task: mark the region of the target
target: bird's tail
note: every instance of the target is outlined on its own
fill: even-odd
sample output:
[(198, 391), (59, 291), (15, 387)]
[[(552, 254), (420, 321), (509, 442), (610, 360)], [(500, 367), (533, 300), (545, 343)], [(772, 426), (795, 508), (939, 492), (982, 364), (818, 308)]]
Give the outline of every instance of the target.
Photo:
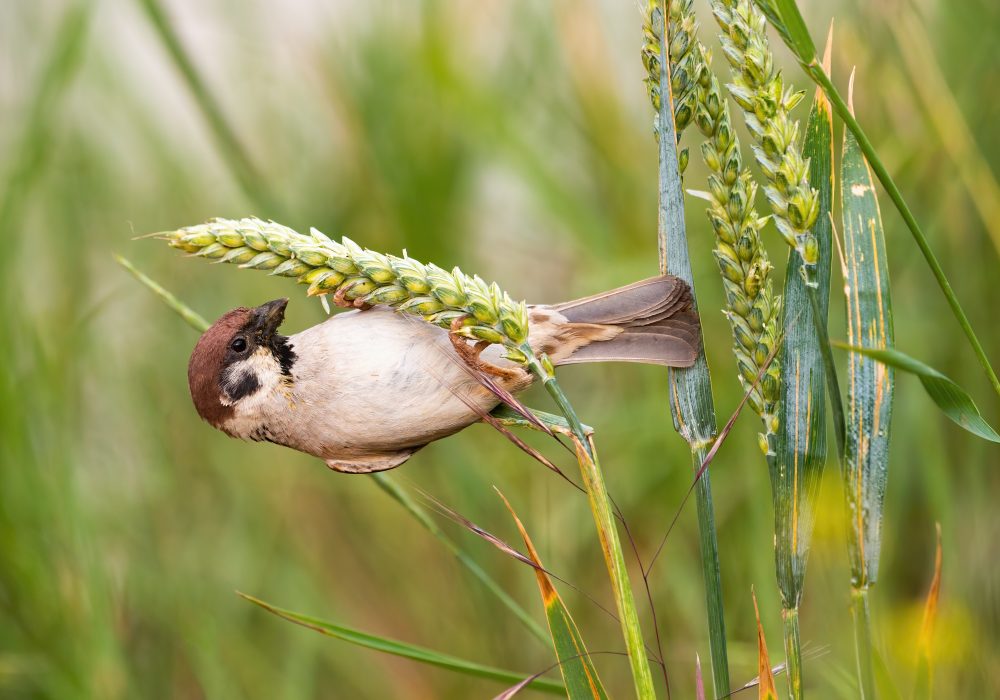
[[(556, 364), (623, 361), (687, 368), (693, 364), (700, 350), (701, 336), (698, 315), (694, 308), (690, 288), (684, 281), (674, 276), (664, 275), (640, 281), (627, 286), (557, 305), (534, 308), (532, 316), (539, 314), (553, 326), (550, 356)], [(543, 315), (549, 311), (558, 312), (547, 319)]]

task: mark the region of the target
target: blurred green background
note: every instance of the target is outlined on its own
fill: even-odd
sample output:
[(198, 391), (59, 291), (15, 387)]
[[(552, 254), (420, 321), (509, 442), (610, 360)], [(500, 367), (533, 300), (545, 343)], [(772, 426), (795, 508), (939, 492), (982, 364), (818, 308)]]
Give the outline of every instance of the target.
[[(279, 447), (231, 441), (200, 422), (188, 399), (185, 369), (195, 333), (112, 262), (119, 251), (211, 319), (232, 307), (290, 295), (289, 332), (320, 321), (324, 313), (287, 280), (191, 261), (138, 234), (248, 213), (351, 238), (368, 246), (477, 272), (522, 299), (556, 302), (655, 274), (656, 153), (639, 57), (641, 14), (632, 0), (254, 0), (106, 0), (86, 2), (8, 0), (0, 5), (0, 282), (3, 291), (0, 390), (0, 697), (491, 698), (501, 686), (365, 651), (285, 623), (237, 598), (236, 588), (282, 606), (495, 665), (532, 672), (551, 664), (552, 655), (369, 478), (332, 474), (320, 462)], [(1000, 360), (998, 304), (1000, 117), (1000, 6), (990, 1), (813, 2), (803, 8), (817, 38), (836, 14), (835, 79), (842, 85), (857, 65), (856, 110), (922, 221), (994, 363)], [(877, 635), (899, 686), (907, 693), (913, 676), (916, 634), (932, 569), (935, 520), (943, 527), (944, 573), (936, 651), (936, 685), (943, 697), (987, 697), (1000, 689), (999, 451), (948, 424), (909, 376), (898, 380), (881, 579), (874, 597)], [(518, 509), (549, 567), (610, 606), (606, 575), (586, 501), (485, 426), (426, 448), (395, 475), (514, 542), (512, 523), (490, 486), (501, 488)], [(623, 365), (569, 367), (564, 383), (583, 419), (597, 427), (608, 483), (648, 559), (691, 481), (686, 447), (670, 429), (662, 370)], [(756, 445), (756, 419), (743, 416), (712, 467), (733, 675), (740, 684), (757, 674), (751, 587), (755, 586), (775, 663), (781, 658), (768, 477)], [(821, 653), (804, 670), (813, 698), (854, 698), (842, 492), (830, 461), (803, 602), (802, 639)], [(883, 197), (899, 346), (966, 385), (994, 423), (1000, 409), (899, 218)], [(695, 654), (708, 655), (693, 503), (682, 514), (651, 579), (675, 697), (693, 697)], [(688, 199), (689, 238), (721, 421), (740, 399), (703, 203)], [(446, 522), (444, 527), (523, 604), (543, 619), (532, 573)], [(578, 593), (562, 590), (593, 651), (622, 649), (617, 624)], [(627, 665), (621, 657), (601, 656), (596, 664), (617, 697), (631, 693)], [(204, 91), (199, 99), (149, 8), (159, 8)], [(694, 129), (687, 187), (705, 188)], [(836, 271), (830, 334), (844, 337)], [(769, 228), (779, 281), (786, 250)], [(702, 2), (702, 36), (714, 44), (714, 25)], [(808, 87), (781, 47), (789, 79)], [(572, 459), (544, 447), (569, 470)], [(220, 138), (220, 120), (236, 139)]]

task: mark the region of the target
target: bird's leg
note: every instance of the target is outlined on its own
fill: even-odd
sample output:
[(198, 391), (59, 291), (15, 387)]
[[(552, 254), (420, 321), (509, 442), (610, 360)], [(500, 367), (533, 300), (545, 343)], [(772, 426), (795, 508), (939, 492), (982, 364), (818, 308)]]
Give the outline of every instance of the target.
[(451, 331), (448, 336), (455, 350), (465, 363), (470, 367), (486, 374), (509, 380), (519, 379), (520, 373), (518, 369), (500, 367), (485, 361), (480, 357), (481, 353), (491, 344), (486, 341), (480, 341), (470, 346), (465, 337), (461, 336), (454, 332), (461, 328), (464, 317), (458, 317), (451, 322)]

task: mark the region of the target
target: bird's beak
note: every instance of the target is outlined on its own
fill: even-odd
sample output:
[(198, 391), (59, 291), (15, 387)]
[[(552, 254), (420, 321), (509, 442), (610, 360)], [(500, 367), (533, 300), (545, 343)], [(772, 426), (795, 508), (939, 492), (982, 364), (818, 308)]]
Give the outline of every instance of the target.
[(274, 335), (284, 319), (284, 313), (288, 303), (288, 298), (283, 298), (268, 302), (254, 309), (253, 324), (254, 330), (261, 336), (265, 338), (269, 338)]

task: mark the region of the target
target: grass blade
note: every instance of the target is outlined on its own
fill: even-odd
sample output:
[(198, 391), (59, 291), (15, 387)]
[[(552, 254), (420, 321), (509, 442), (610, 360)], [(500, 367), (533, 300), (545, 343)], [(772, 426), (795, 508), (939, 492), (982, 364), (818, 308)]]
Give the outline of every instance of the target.
[[(351, 628), (280, 608), (242, 592), (236, 593), (244, 599), (279, 617), (327, 636), (343, 640), (352, 644), (446, 669), (462, 674), (510, 683), (520, 682), (526, 675), (473, 662), (429, 649), (359, 631)], [(534, 689), (552, 694), (563, 695), (567, 691), (561, 683), (543, 679), (537, 679), (528, 684)]]
[(934, 634), (934, 629), (941, 586), (942, 560), (941, 528), (939, 522), (936, 526), (936, 549), (933, 579), (926, 600), (924, 614), (919, 638), (917, 678), (913, 695), (914, 700), (929, 700), (933, 693), (932, 667)]
[(408, 512), (426, 529), (446, 547), (459, 562), (490, 592), (537, 638), (544, 643), (548, 644), (548, 638), (544, 631), (526, 610), (503, 589), (479, 564), (451, 539), (447, 535), (428, 514), (389, 474), (375, 473), (371, 475), (376, 485)]
[[(894, 373), (891, 367), (856, 353), (849, 357), (849, 373), (846, 453), (843, 468), (850, 526), (849, 545), (857, 666), (862, 697), (871, 698), (875, 696), (868, 590), (877, 580), (881, 539), (881, 527), (888, 466), (888, 455), (894, 386)], [(872, 176), (856, 138), (848, 130), (844, 137), (842, 170), (845, 293), (851, 346), (884, 349), (893, 345), (893, 321), (886, 250), (880, 214)]]
[(593, 698), (604, 699), (608, 697), (590, 657), (582, 637), (571, 615), (545, 571), (541, 561), (527, 532), (518, 516), (505, 497), (498, 491), (502, 500), (512, 516), (525, 544), (529, 556), (536, 564), (535, 572), (554, 649), (560, 662), (559, 668), (570, 700)]
[[(857, 587), (874, 583), (877, 577), (881, 517), (888, 462), (888, 446), (895, 373), (891, 367), (858, 354), (852, 354), (849, 361), (847, 449), (845, 471), (849, 510), (852, 515), (851, 556), (853, 581)], [(845, 289), (850, 346), (883, 350), (893, 345), (893, 317), (891, 305), (887, 259), (881, 219), (871, 174), (854, 136), (847, 131), (844, 140), (842, 174)]]
[(803, 278), (801, 257), (793, 251), (789, 252), (785, 278), (782, 329), (784, 340), (781, 351), (781, 397), (779, 401), (779, 429), (772, 481), (776, 521), (782, 528), (777, 535), (779, 581), (784, 607), (798, 607), (809, 547), (816, 492), (827, 457), (826, 426), (825, 373), (820, 340), (814, 330), (817, 323), (825, 327), (828, 309), (832, 242), (832, 226), (828, 214), (832, 207), (833, 191), (833, 132), (829, 104), (821, 94), (814, 100), (807, 125), (803, 151), (810, 164), (810, 181), (819, 193), (820, 213), (813, 231), (819, 245), (816, 297), (819, 319), (814, 318), (814, 310), (809, 298), (810, 290)]
[(837, 347), (866, 356), (893, 368), (905, 371), (918, 377), (927, 393), (937, 406), (948, 418), (967, 431), (988, 441), (1000, 443), (1000, 434), (984, 419), (972, 398), (962, 387), (946, 376), (933, 368), (896, 349), (890, 348), (882, 349), (868, 348), (839, 343), (834, 343)]
[(208, 329), (210, 324), (205, 318), (182, 302), (174, 295), (140, 271), (127, 259), (117, 254), (113, 254), (113, 259), (130, 273), (134, 278), (148, 289), (176, 313), (195, 330), (202, 333)]
[(769, 658), (765, 637), (760, 618), (756, 594), (752, 591), (756, 619), (758, 652), (758, 694), (759, 700), (777, 700), (777, 694), (774, 677)]
[[(657, 41), (656, 71), (649, 77), (658, 85), (661, 98), (657, 104), (658, 156), (658, 239), (660, 272), (676, 275), (688, 283), (696, 300), (695, 288), (686, 233), (683, 195), (671, 83), (671, 71), (675, 69), (665, 57), (669, 56), (665, 43), (674, 39), (665, 35), (664, 4), (655, 0), (649, 3), (649, 25)], [(690, 446), (692, 470), (699, 470), (718, 431), (710, 374), (703, 349), (690, 369), (670, 369), (668, 379), (669, 404), (674, 428)], [(700, 542), (715, 697), (728, 694), (730, 684), (719, 556), (710, 475), (707, 471), (697, 481), (696, 494)]]

